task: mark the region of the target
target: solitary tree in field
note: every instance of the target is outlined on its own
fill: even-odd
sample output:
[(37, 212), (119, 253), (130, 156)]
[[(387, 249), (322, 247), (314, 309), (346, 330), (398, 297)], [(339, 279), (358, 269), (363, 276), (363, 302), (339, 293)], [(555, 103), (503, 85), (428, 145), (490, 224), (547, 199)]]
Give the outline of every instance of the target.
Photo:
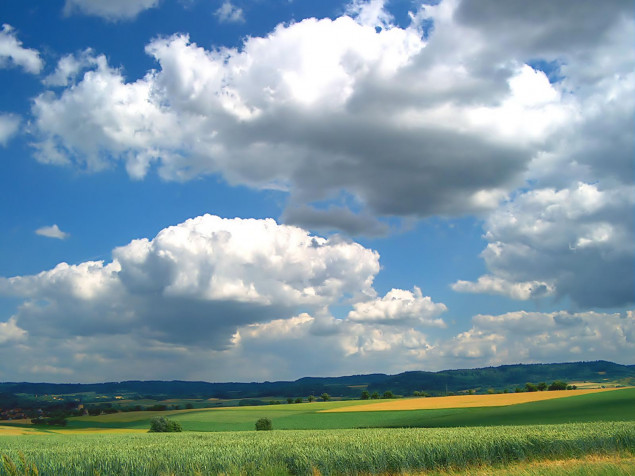
[(268, 418), (264, 417), (257, 420), (255, 424), (255, 429), (258, 431), (268, 431), (273, 429), (272, 421)]
[(384, 392), (382, 398), (386, 399), (390, 399), (394, 398), (394, 394), (389, 390), (388, 390)]
[(311, 395), (310, 394), (307, 398), (308, 402), (310, 403), (314, 401), (315, 400), (315, 396)]
[(367, 390), (363, 390), (361, 394), (360, 399), (365, 400), (369, 399), (370, 398), (370, 394)]
[(327, 393), (323, 393), (320, 397), (325, 402), (330, 400), (331, 398), (329, 394)]
[(182, 427), (178, 422), (168, 419), (164, 417), (156, 417), (151, 420), (151, 424), (149, 432), (182, 432)]

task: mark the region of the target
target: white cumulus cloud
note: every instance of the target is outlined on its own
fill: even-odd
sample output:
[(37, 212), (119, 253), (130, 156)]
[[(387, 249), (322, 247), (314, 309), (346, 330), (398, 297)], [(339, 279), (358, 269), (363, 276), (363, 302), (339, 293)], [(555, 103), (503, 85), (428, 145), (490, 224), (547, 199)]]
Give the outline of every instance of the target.
[(399, 289), (392, 289), (383, 298), (354, 304), (354, 308), (348, 315), (348, 319), (357, 322), (366, 322), (390, 324), (405, 322), (444, 327), (445, 325), (442, 320), (434, 317), (448, 310), (445, 305), (434, 303), (430, 297), (422, 295), (421, 289), (415, 286), (413, 292)]
[(453, 366), (469, 366), (475, 361), (482, 365), (498, 365), (510, 363), (557, 362), (588, 360), (591, 354), (594, 358), (626, 363), (625, 356), (633, 355), (635, 351), (635, 320), (632, 312), (610, 314), (593, 312), (572, 313), (564, 311), (548, 313), (519, 311), (498, 315), (478, 315), (473, 318), (473, 328), (444, 343), (438, 350), (441, 357)]
[(41, 70), (43, 66), (43, 62), (37, 50), (23, 47), (21, 41), (17, 39), (17, 36), (13, 27), (7, 24), (3, 24), (0, 33), (0, 68), (6, 68), (10, 66), (19, 66), (29, 73), (38, 74)]
[(482, 255), (492, 275), (481, 276), (476, 283), (459, 281), (452, 286), (456, 291), (504, 294), (517, 300), (553, 295), (561, 297), (568, 296), (581, 307), (609, 307), (633, 304), (635, 246), (633, 210), (635, 206), (635, 190), (631, 184), (605, 189), (597, 184), (578, 183), (570, 188), (559, 189), (547, 188), (525, 192), (491, 215), (485, 225), (488, 244)]
[(319, 309), (349, 299), (365, 300), (374, 297), (373, 280), (379, 269), (378, 254), (356, 243), (313, 236), (299, 228), (277, 224), (272, 220), (223, 219), (207, 214), (163, 230), (153, 240), (139, 239), (114, 250), (112, 262), (86, 262), (75, 265), (61, 263), (53, 269), (35, 275), (0, 278), (0, 293), (26, 298), (15, 318), (22, 329), (42, 335), (84, 335), (128, 333), (169, 343), (189, 342), (214, 348), (226, 347), (238, 326), (292, 316), (299, 309)]

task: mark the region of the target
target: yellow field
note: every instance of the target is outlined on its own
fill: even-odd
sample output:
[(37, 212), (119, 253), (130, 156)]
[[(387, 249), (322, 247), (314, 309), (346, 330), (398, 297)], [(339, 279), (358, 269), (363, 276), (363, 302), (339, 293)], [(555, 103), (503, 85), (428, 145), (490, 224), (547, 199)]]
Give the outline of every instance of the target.
[(18, 435), (37, 434), (42, 433), (36, 429), (20, 427), (16, 427), (7, 425), (0, 425), (0, 436), (13, 436)]
[(362, 405), (346, 406), (332, 409), (322, 410), (322, 412), (356, 412), (402, 410), (443, 409), (475, 407), (486, 407), (505, 406), (531, 402), (547, 400), (571, 396), (617, 390), (615, 389), (587, 389), (581, 390), (546, 391), (485, 395), (468, 395), (441, 397), (398, 399)]
[(136, 429), (114, 428), (89, 428), (67, 429), (62, 429), (56, 428), (48, 431), (49, 433), (64, 434), (123, 434), (144, 433), (148, 433), (148, 429)]

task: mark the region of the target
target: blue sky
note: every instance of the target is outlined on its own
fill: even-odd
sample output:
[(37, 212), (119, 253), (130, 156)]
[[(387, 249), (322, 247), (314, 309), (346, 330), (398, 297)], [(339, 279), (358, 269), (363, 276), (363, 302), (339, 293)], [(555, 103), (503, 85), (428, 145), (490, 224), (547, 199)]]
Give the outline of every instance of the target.
[(270, 380), (315, 376), (475, 367), (501, 364), (605, 359), (634, 364), (635, 338), (633, 113), (635, 93), (634, 24), (628, 2), (546, 1), (473, 2), (260, 0), (7, 0), (0, 5), (0, 221), (0, 381), (88, 382), (133, 379)]

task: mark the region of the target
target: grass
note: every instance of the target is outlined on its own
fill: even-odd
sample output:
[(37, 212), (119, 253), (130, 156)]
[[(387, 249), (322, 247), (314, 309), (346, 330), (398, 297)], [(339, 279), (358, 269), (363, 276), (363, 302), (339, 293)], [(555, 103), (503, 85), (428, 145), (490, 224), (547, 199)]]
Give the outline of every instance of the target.
[(437, 429), (391, 429), (246, 432), (107, 435), (64, 435), (0, 437), (0, 453), (13, 462), (19, 462), (21, 452), (27, 465), (36, 465), (40, 475), (81, 475), (98, 473), (102, 475), (219, 474), (245, 475), (250, 474), (336, 475), (349, 474), (415, 474), (422, 471), (453, 471), (488, 467), (497, 468), (516, 463), (526, 464), (547, 460), (565, 460), (590, 455), (622, 455), (630, 459), (635, 452), (635, 422), (612, 423)]

